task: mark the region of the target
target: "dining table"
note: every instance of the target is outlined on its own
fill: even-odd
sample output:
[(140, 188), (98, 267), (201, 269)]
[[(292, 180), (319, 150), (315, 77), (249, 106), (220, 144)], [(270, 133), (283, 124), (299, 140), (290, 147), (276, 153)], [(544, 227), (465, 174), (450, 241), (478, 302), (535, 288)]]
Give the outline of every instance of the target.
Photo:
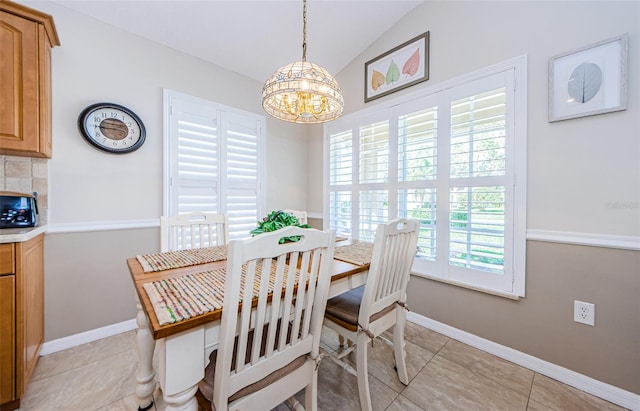
[[(181, 250), (134, 256), (126, 261), (136, 293), (137, 318), (136, 342), (138, 362), (136, 372), (135, 392), (139, 411), (151, 409), (157, 379), (168, 411), (197, 411), (198, 407), (195, 395), (209, 360), (209, 354), (217, 349), (222, 308), (227, 245), (197, 249)], [(336, 241), (329, 294), (330, 298), (365, 284), (374, 244), (355, 240)], [(154, 356), (158, 356), (158, 370), (154, 366)]]

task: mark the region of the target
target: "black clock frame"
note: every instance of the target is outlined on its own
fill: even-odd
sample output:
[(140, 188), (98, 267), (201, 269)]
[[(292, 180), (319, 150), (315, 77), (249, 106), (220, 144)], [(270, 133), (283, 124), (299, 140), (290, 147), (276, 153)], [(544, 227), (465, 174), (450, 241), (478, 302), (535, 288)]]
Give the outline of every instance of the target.
[[(144, 143), (146, 136), (146, 130), (144, 124), (138, 115), (128, 108), (119, 104), (105, 102), (101, 103), (97, 103), (86, 107), (79, 115), (77, 124), (81, 135), (83, 136), (86, 141), (99, 150), (113, 154), (124, 154), (132, 152), (140, 148)], [(103, 109), (105, 108), (113, 108), (124, 112), (133, 118), (140, 128), (140, 138), (135, 144), (125, 149), (113, 149), (99, 144), (91, 137), (86, 129), (86, 119), (91, 113), (97, 109)]]

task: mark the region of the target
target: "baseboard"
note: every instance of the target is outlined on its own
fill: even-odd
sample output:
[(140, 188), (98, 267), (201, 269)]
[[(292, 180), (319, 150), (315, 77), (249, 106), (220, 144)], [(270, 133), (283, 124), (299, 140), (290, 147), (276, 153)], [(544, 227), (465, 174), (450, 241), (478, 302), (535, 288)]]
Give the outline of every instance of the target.
[(521, 352), (428, 318), (415, 313), (409, 312), (407, 317), (409, 321), (499, 357), (527, 368), (608, 401), (634, 411), (640, 411), (640, 395), (630, 392), (581, 374)]
[(87, 343), (129, 331), (133, 330), (137, 328), (137, 324), (135, 319), (133, 319), (95, 329), (54, 340), (50, 341), (44, 343), (40, 352), (41, 357), (42, 356), (50, 354), (78, 346)]

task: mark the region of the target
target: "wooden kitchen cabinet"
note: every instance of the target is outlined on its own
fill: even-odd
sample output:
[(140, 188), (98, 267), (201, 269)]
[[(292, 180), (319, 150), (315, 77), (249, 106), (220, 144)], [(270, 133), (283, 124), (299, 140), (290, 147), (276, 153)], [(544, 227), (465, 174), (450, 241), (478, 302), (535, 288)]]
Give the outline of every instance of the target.
[(44, 234), (40, 234), (32, 239), (22, 242), (0, 244), (0, 410), (5, 411), (19, 408), (20, 398), (23, 394), (36, 365), (44, 339)]
[(60, 44), (52, 16), (19, 4), (2, 0), (0, 4), (0, 85), (0, 154), (22, 156), (51, 158), (52, 151), (51, 76), (51, 48)]

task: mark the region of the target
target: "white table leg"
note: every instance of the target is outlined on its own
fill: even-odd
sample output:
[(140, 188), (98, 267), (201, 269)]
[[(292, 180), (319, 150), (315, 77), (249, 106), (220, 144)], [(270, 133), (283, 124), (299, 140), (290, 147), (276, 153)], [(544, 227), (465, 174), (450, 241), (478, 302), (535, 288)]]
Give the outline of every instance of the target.
[(199, 326), (171, 336), (158, 340), (158, 354), (160, 358), (159, 379), (163, 394), (163, 398), (167, 406), (166, 411), (198, 411), (198, 405), (195, 396), (198, 388), (198, 384), (204, 377), (204, 371), (206, 366), (205, 349), (205, 326)]
[(195, 395), (198, 388), (197, 385), (194, 387), (192, 387), (182, 392), (174, 394), (163, 394), (163, 398), (166, 405), (166, 411), (198, 411), (198, 404)]
[(155, 341), (150, 331), (149, 324), (143, 311), (138, 297), (136, 294), (136, 304), (138, 311), (136, 319), (138, 328), (136, 332), (136, 338), (138, 358), (138, 364), (136, 374), (136, 388), (135, 390), (138, 401), (138, 411), (148, 410), (153, 404), (153, 399), (152, 395), (155, 389), (156, 384), (154, 380), (155, 374), (153, 367), (153, 356), (155, 345)]

